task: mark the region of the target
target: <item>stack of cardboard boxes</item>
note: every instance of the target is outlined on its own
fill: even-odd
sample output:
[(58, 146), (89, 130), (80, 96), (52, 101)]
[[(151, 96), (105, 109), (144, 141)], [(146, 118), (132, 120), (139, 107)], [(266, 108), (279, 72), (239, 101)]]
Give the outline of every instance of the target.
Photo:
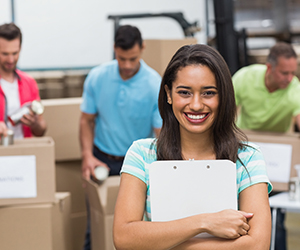
[(72, 250), (71, 232), (70, 223), (70, 193), (55, 193), (55, 186), (54, 147), (54, 141), (48, 136), (43, 138), (33, 138), (21, 140), (16, 140), (13, 145), (5, 146), (0, 146), (0, 235), (1, 249), (7, 249), (14, 250), (20, 249), (27, 250), (38, 249), (61, 250)]
[(27, 73), (33, 77), (37, 82), (40, 94), (41, 99), (63, 98), (72, 97), (79, 97), (82, 95), (83, 85), (84, 80), (89, 70), (59, 70), (55, 71), (27, 71)]
[(55, 152), (56, 190), (59, 192), (70, 192), (72, 197), (71, 202), (71, 213), (70, 217), (71, 221), (71, 239), (73, 243), (73, 250), (82, 250), (84, 242), (87, 218), (86, 204), (85, 197), (85, 192), (82, 185), (81, 170), (81, 158), (79, 140), (79, 123), (81, 98), (67, 98), (63, 99), (53, 99), (41, 100), (45, 108), (43, 115), (47, 123), (47, 127), (46, 136), (51, 136), (55, 143)]
[[(119, 184), (120, 176), (109, 177), (105, 182), (99, 185), (91, 181), (86, 181), (81, 178), (81, 158), (79, 140), (79, 126), (81, 98), (69, 98), (67, 99), (51, 99), (42, 101), (45, 108), (44, 117), (47, 122), (48, 129), (46, 135), (51, 136), (55, 142), (55, 155), (56, 183), (56, 189), (61, 192), (66, 191), (71, 193), (72, 199), (72, 206), (71, 217), (73, 250), (81, 250), (83, 247), (87, 221), (86, 198), (88, 197), (90, 206), (92, 249), (97, 249), (110, 250), (114, 249), (112, 237), (112, 226), (114, 210), (114, 206), (119, 188)], [(82, 187), (84, 182), (86, 188)]]

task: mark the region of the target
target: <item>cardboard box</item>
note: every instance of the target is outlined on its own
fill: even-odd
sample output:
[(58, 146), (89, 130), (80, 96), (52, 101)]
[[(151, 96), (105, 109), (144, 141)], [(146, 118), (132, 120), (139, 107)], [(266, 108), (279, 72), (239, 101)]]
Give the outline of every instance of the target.
[(120, 180), (120, 176), (110, 176), (100, 185), (90, 180), (86, 182), (86, 191), (88, 196), (90, 208), (91, 224), (91, 237), (92, 249), (96, 249), (109, 250), (115, 249), (113, 242), (113, 235), (112, 235), (114, 211), (116, 201), (119, 189)]
[(83, 182), (81, 175), (81, 160), (75, 160), (73, 161), (68, 161), (56, 162), (56, 187), (57, 191), (62, 192), (66, 191), (71, 193), (71, 202), (72, 206), (71, 211), (72, 238), (73, 246), (73, 250), (82, 250), (84, 245), (87, 223), (86, 200), (86, 196), (85, 191), (82, 184)]
[(42, 100), (42, 104), (44, 105), (45, 109), (43, 116), (47, 124), (47, 130), (45, 134), (47, 136), (51, 136), (55, 142), (55, 159), (59, 161), (68, 160), (74, 160), (81, 159), (81, 155), (79, 137), (79, 121), (81, 113), (80, 109), (80, 105), (82, 101), (82, 98), (66, 98), (62, 99), (56, 99)]
[(86, 212), (82, 212), (80, 213), (72, 213), (71, 216), (72, 234), (73, 250), (82, 250), (84, 245), (86, 229), (87, 225), (87, 216)]
[[(6, 147), (0, 145), (0, 156), (35, 156), (35, 176), (30, 183), (35, 185), (34, 181), (36, 180), (36, 197), (28, 198), (0, 198), (0, 206), (9, 205), (23, 204), (38, 203), (47, 203), (55, 201), (55, 181), (54, 148), (54, 141), (49, 137), (40, 137), (38, 138), (28, 138), (21, 140), (16, 140), (14, 144)], [(0, 185), (6, 185), (3, 181)], [(14, 185), (14, 183), (9, 183), (9, 185)], [(16, 159), (19, 157), (10, 157)], [(3, 178), (7, 178), (4, 175)], [(3, 168), (6, 166), (2, 166)], [(24, 166), (25, 169), (25, 163)]]
[(152, 68), (154, 69), (162, 76), (170, 60), (177, 50), (184, 45), (197, 44), (197, 39), (193, 38), (184, 38), (186, 39), (162, 40), (156, 39), (152, 39), (144, 40), (145, 44), (145, 49), (143, 52), (142, 57), (145, 62)]
[(52, 208), (52, 229), (53, 236), (52, 240), (53, 244), (53, 250), (74, 250), (73, 248), (71, 220), (71, 194), (68, 192), (57, 192), (55, 195), (56, 200)]
[[(281, 145), (290, 145), (292, 146), (292, 150), (291, 161), (290, 169), (287, 169), (287, 171), (290, 171), (290, 178), (298, 175), (294, 167), (296, 164), (300, 164), (300, 134), (298, 133), (280, 133), (262, 132), (246, 130), (243, 132), (245, 132), (250, 142), (267, 143), (274, 144), (275, 146), (280, 144)], [(288, 186), (288, 182), (276, 182), (271, 180), (273, 186), (273, 190), (276, 191), (288, 191), (289, 187)], [(278, 157), (284, 157), (280, 153), (272, 157)], [(266, 156), (264, 155), (266, 162), (271, 159), (266, 159)]]
[(20, 249), (25, 250), (41, 249), (46, 250), (72, 250), (70, 215), (70, 193), (56, 193), (56, 198), (54, 203), (22, 205), (18, 205), (6, 207), (0, 207), (0, 235), (1, 249), (18, 250)]
[(86, 197), (84, 189), (82, 183), (83, 183), (81, 175), (81, 160), (73, 160), (75, 161), (56, 162), (56, 188), (57, 192), (70, 192), (72, 199), (72, 214), (75, 213), (86, 212)]

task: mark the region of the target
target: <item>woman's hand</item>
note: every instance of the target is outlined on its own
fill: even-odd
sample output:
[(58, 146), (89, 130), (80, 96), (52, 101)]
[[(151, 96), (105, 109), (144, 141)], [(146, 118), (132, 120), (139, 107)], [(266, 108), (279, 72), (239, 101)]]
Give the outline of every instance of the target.
[(248, 223), (248, 219), (252, 218), (253, 214), (252, 213), (248, 213), (241, 211), (237, 211), (229, 209), (228, 210), (224, 210), (216, 213), (208, 214), (207, 219), (205, 223), (206, 227), (208, 233), (217, 237), (228, 239), (235, 239), (239, 237), (247, 234), (250, 227)]

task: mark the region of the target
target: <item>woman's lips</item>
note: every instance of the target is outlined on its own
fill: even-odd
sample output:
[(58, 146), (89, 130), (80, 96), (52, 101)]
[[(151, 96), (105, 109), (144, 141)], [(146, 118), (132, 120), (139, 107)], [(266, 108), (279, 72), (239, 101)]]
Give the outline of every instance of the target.
[(210, 113), (193, 114), (190, 113), (184, 113), (187, 120), (192, 123), (201, 123), (203, 122), (209, 117)]

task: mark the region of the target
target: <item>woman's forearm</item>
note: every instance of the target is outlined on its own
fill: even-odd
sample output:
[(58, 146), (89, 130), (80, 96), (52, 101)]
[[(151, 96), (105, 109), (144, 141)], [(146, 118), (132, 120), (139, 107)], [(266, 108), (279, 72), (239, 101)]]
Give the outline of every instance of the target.
[(185, 219), (167, 222), (158, 222), (136, 221), (127, 223), (120, 227), (114, 229), (114, 240), (116, 249), (120, 250), (129, 249), (158, 250), (163, 249), (169, 249), (189, 239), (203, 231), (200, 226), (196, 224), (194, 219), (191, 217)]
[[(239, 212), (234, 210), (226, 210), (216, 213), (201, 214), (178, 220), (166, 222), (147, 222), (138, 220), (130, 222), (119, 223), (123, 225), (114, 231), (115, 238), (115, 242), (117, 249), (170, 249), (190, 239), (196, 235), (206, 232), (219, 237), (229, 239), (234, 239), (246, 234), (249, 228), (246, 217), (243, 212)], [(116, 218), (116, 223), (123, 218)]]

